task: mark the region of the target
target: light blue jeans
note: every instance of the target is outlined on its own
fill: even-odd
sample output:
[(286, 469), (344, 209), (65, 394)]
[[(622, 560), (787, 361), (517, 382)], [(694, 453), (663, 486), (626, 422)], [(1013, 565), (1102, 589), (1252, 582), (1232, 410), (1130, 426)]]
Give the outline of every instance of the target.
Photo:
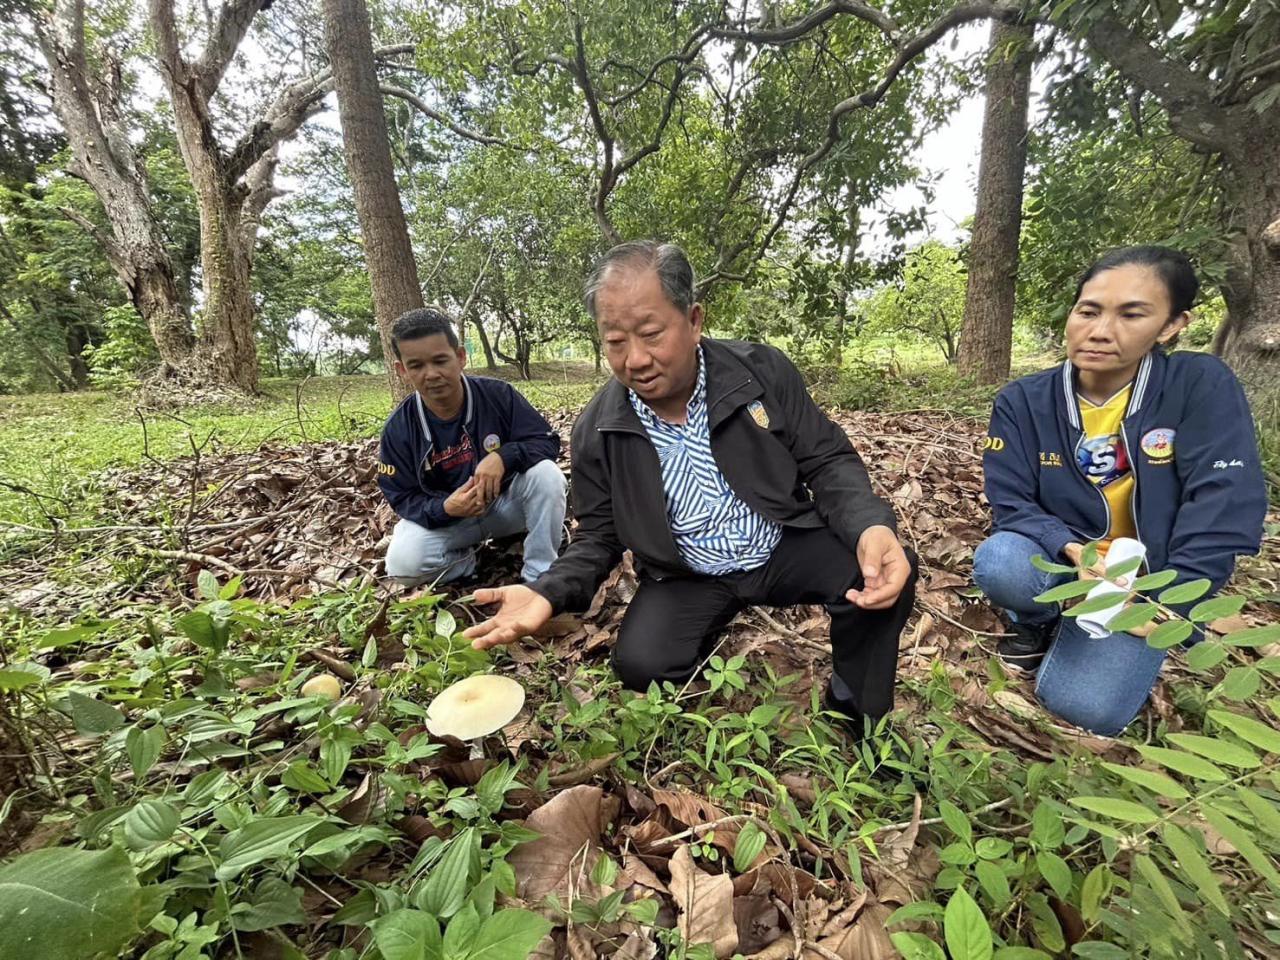
[[(1061, 617), (1058, 604), (1037, 604), (1033, 597), (1070, 579), (1071, 575), (1042, 572), (1031, 564), (1032, 556), (1047, 554), (1041, 545), (1017, 532), (997, 532), (979, 546), (974, 555), (974, 580), (991, 602), (1004, 609), (1012, 621), (1032, 625), (1059, 622), (1052, 644), (1038, 671), (1035, 690), (1038, 699), (1046, 709), (1073, 724), (1101, 735), (1116, 736), (1133, 720), (1146, 701), (1157, 678), (1167, 652), (1149, 647), (1144, 639), (1125, 633), (1114, 633), (1099, 639), (1090, 638), (1071, 617)], [(1045, 557), (1059, 563), (1061, 558)]]
[(554, 461), (544, 460), (516, 475), (484, 515), (460, 519), (444, 527), (430, 529), (405, 519), (396, 523), (386, 557), (386, 575), (411, 584), (430, 582), (445, 583), (474, 573), (476, 568), (476, 547), (484, 541), (525, 532), (522, 578), (527, 582), (533, 582), (548, 569), (556, 558), (562, 541), (566, 502), (565, 480), (561, 471)]

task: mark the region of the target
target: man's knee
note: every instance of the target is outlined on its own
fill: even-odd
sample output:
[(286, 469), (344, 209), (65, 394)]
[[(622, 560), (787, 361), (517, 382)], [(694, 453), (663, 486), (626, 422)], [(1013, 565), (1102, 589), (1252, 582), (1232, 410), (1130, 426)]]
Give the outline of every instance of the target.
[(414, 526), (405, 526), (408, 522), (402, 520), (397, 524), (388, 547), (385, 562), (386, 574), (390, 577), (407, 580), (419, 579), (445, 566), (448, 561), (444, 554), (444, 539), (432, 535), (426, 529)]
[(684, 660), (673, 662), (663, 645), (653, 642), (653, 637), (624, 618), (611, 657), (613, 668), (626, 688), (640, 692), (646, 691), (651, 683), (680, 679), (692, 671), (693, 667)]
[(541, 460), (524, 472), (527, 494), (539, 498), (564, 499), (566, 488), (564, 474), (553, 460)]

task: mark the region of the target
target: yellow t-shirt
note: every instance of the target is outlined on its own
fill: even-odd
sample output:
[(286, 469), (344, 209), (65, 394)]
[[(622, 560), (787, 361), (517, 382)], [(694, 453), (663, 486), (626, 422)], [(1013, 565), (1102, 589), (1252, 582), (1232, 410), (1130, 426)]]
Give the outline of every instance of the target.
[(1126, 387), (1103, 404), (1095, 405), (1082, 395), (1078, 397), (1085, 437), (1077, 450), (1078, 464), (1090, 481), (1100, 488), (1110, 507), (1111, 525), (1100, 547), (1103, 554), (1115, 538), (1136, 536), (1132, 510), (1134, 477), (1121, 434), (1121, 424), (1130, 399), (1132, 385)]

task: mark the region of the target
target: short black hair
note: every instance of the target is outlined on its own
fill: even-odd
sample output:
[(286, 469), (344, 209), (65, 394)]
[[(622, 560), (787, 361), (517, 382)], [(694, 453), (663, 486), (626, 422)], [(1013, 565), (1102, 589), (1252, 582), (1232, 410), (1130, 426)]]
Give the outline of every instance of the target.
[(439, 309), (429, 307), (413, 309), (401, 314), (393, 323), (391, 337), (393, 351), (397, 359), (401, 358), (399, 345), (401, 341), (414, 340), (442, 333), (451, 347), (456, 349), (461, 345), (451, 319)]
[(1171, 303), (1171, 319), (1191, 309), (1199, 290), (1200, 285), (1193, 266), (1186, 254), (1173, 248), (1156, 245), (1140, 245), (1111, 250), (1095, 261), (1081, 277), (1078, 283), (1074, 302), (1078, 302), (1082, 294), (1083, 286), (1099, 274), (1121, 266), (1138, 265), (1150, 267), (1158, 274), (1166, 287)]

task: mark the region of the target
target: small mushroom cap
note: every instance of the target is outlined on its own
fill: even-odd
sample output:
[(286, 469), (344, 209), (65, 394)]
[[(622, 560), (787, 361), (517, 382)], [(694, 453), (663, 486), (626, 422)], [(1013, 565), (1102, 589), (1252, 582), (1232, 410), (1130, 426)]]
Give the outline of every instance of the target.
[(442, 691), (428, 706), (426, 727), (435, 736), (453, 736), (460, 740), (471, 740), (488, 735), (502, 728), (517, 716), (524, 704), (525, 692), (520, 683), (513, 679), (495, 674), (482, 674), (465, 678)]

